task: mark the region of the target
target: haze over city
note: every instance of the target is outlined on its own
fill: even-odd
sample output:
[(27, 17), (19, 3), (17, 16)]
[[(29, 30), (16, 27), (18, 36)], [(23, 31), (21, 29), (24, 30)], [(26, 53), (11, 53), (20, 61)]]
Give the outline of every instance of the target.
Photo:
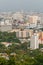
[(0, 65), (43, 65), (43, 0), (0, 0)]
[(43, 0), (0, 0), (0, 11), (18, 11), (22, 10), (27, 11), (32, 11), (43, 12)]

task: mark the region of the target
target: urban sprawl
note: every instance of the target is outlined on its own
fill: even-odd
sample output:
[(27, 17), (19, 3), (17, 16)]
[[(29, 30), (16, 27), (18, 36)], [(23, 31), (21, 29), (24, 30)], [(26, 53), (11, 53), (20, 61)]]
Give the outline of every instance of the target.
[(16, 36), (21, 42), (21, 43), (25, 42), (29, 42), (30, 40), (31, 44), (30, 42), (30, 47), (31, 49), (35, 49), (39, 48), (39, 44), (43, 44), (43, 13), (30, 12), (32, 13), (28, 12), (24, 13), (23, 11), (19, 12), (14, 12), (16, 13), (12, 12), (1, 12), (0, 15), (0, 31), (3, 32), (12, 32), (10, 33), (15, 32), (16, 32)]
[(0, 12), (0, 65), (43, 65), (43, 13), (31, 12), (25, 12), (21, 11), (19, 12)]

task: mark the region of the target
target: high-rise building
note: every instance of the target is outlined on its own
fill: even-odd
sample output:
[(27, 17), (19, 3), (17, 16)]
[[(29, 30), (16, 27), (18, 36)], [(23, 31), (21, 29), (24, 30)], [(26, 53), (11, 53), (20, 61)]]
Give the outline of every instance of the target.
[(20, 39), (24, 38), (22, 39), (27, 38), (29, 37), (29, 31), (25, 31), (27, 30), (23, 31), (17, 31), (16, 33), (16, 37), (18, 38), (22, 38)]
[(34, 16), (29, 16), (29, 22), (31, 23), (35, 23), (36, 25), (39, 19), (40, 21), (40, 17), (36, 16), (32, 15)]
[(39, 37), (37, 33), (34, 33), (32, 36), (30, 41), (31, 41), (30, 45), (30, 49), (34, 49), (32, 50), (37, 49), (39, 48)]
[(39, 43), (42, 44), (43, 44), (43, 31), (39, 32)]

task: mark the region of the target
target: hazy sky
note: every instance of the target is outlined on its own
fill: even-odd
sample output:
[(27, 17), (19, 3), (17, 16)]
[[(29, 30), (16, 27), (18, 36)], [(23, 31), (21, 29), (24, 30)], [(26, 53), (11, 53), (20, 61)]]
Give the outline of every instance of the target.
[(38, 11), (43, 12), (43, 0), (0, 0), (0, 11), (18, 11), (22, 10), (29, 11)]

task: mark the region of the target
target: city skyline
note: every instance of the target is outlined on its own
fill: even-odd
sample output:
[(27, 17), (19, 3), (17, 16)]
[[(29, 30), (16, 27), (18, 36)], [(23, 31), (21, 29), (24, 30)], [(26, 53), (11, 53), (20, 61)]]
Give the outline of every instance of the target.
[(3, 11), (1, 12), (6, 11), (22, 11), (20, 10), (29, 11), (34, 11), (39, 12), (43, 12), (43, 6), (42, 8), (43, 4), (43, 0), (0, 0), (0, 11)]

